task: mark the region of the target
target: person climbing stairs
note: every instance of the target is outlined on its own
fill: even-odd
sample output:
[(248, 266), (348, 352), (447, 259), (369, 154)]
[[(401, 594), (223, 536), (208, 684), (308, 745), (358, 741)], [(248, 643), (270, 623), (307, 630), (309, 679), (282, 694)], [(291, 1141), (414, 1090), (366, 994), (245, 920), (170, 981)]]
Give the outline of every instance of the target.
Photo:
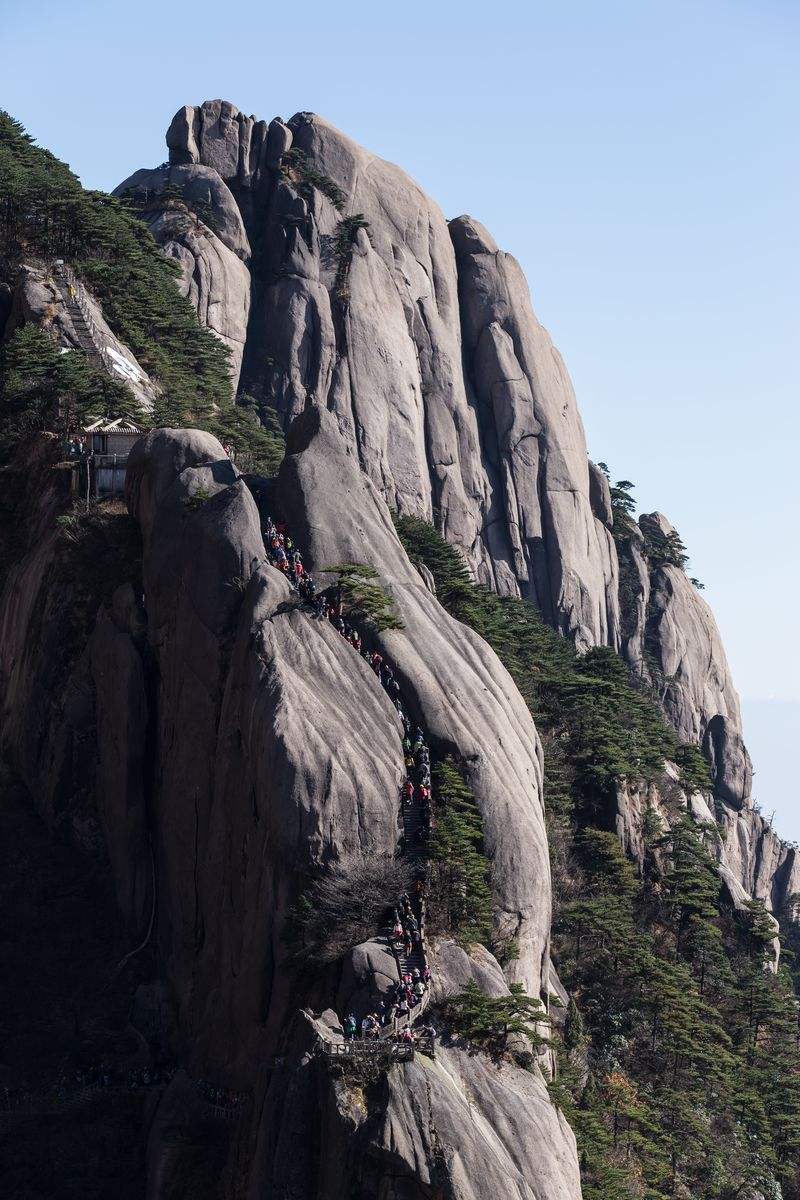
[[(385, 1055), (398, 1036), (409, 1037), (408, 1031), (425, 1009), (430, 993), (430, 978), (425, 945), (425, 894), (427, 882), (427, 854), (425, 846), (430, 830), (430, 770), (429, 753), (422, 730), (417, 728), (413, 743), (410, 739), (411, 723), (402, 704), (401, 691), (393, 670), (378, 652), (369, 655), (365, 649), (363, 656), (367, 658), (380, 683), (395, 706), (403, 722), (409, 774), (401, 790), (402, 854), (411, 867), (414, 880), (413, 896), (403, 898), (402, 911), (396, 914), (403, 937), (395, 937), (393, 925), (387, 930), (387, 941), (394, 954), (398, 969), (397, 995), (410, 997), (402, 1014), (383, 1026), (377, 1038), (347, 1040), (343, 1043), (323, 1043), (323, 1052), (330, 1057), (344, 1057), (347, 1053)], [(361, 638), (353, 639), (354, 631), (343, 618), (341, 596), (334, 594), (332, 603), (323, 592), (317, 593), (313, 579), (303, 568), (301, 554), (296, 550), (285, 527), (274, 522), (259, 506), (264, 543), (269, 561), (284, 574), (292, 589), (321, 617), (326, 617), (356, 653), (360, 652)], [(429, 1033), (424, 1040), (426, 1052), (433, 1054), (433, 1039)], [(413, 1057), (413, 1041), (405, 1044)]]

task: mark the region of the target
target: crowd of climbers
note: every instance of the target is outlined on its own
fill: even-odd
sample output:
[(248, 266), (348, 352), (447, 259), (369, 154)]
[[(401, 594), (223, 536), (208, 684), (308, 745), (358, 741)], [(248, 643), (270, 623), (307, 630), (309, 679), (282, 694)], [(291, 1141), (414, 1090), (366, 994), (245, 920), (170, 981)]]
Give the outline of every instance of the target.
[(78, 1067), (72, 1072), (63, 1072), (55, 1084), (35, 1092), (22, 1088), (16, 1089), (0, 1088), (0, 1108), (8, 1110), (49, 1101), (64, 1103), (87, 1090), (114, 1089), (124, 1088), (134, 1090), (165, 1085), (171, 1080), (175, 1072), (175, 1066), (120, 1069), (112, 1065), (101, 1064), (87, 1067)]
[[(431, 805), (431, 771), (430, 754), (422, 729), (413, 725), (402, 704), (400, 684), (392, 667), (379, 652), (364, 646), (359, 632), (345, 620), (341, 591), (337, 585), (318, 591), (313, 577), (305, 570), (300, 553), (284, 524), (275, 522), (268, 516), (262, 531), (270, 562), (283, 573), (304, 602), (320, 620), (328, 620), (340, 634), (371, 667), (399, 715), (403, 726), (403, 750), (407, 775), (400, 792), (403, 820), (418, 805), (420, 819), (413, 832), (413, 844), (405, 846), (406, 853), (421, 849), (436, 827)], [(376, 1010), (366, 1015), (359, 1024), (354, 1015), (350, 1013), (343, 1023), (345, 1040), (388, 1038), (412, 1044), (416, 1034), (428, 1037), (436, 1036), (433, 1027), (412, 1030), (411, 1025), (430, 986), (430, 970), (426, 961), (422, 924), (425, 884), (422, 872), (415, 879), (413, 896), (404, 895), (394, 912), (389, 931), (389, 941), (398, 962), (400, 979), (380, 1002)], [(414, 958), (422, 964), (404, 969), (405, 962)]]
[[(423, 962), (424, 966), (403, 970), (399, 981), (394, 983), (373, 1012), (366, 1015), (360, 1023), (361, 1039), (377, 1039), (392, 1036), (401, 1043), (413, 1043), (415, 1035), (435, 1037), (433, 1026), (411, 1028), (415, 1011), (422, 1003), (430, 987), (431, 974), (425, 958), (423, 937), (415, 914), (412, 899), (406, 894), (401, 899), (399, 907), (394, 910), (390, 934), (390, 943), (401, 964), (401, 954), (408, 960), (413, 955)], [(344, 1021), (344, 1036), (348, 1042), (359, 1036), (358, 1022), (352, 1013)], [(422, 903), (421, 887), (418, 903)]]
[(206, 1081), (200, 1080), (195, 1085), (198, 1092), (208, 1103), (217, 1107), (231, 1108), (243, 1104), (248, 1094), (243, 1091), (235, 1091), (213, 1085)]
[[(38, 1090), (0, 1088), (0, 1111), (53, 1102), (60, 1104), (67, 1103), (89, 1090), (124, 1089), (132, 1091), (168, 1085), (177, 1070), (174, 1065), (121, 1069), (109, 1063), (79, 1068), (71, 1072), (63, 1072), (55, 1084)], [(247, 1092), (238, 1092), (215, 1086), (204, 1080), (193, 1081), (197, 1092), (209, 1103), (218, 1107), (230, 1108), (242, 1104), (247, 1097)]]

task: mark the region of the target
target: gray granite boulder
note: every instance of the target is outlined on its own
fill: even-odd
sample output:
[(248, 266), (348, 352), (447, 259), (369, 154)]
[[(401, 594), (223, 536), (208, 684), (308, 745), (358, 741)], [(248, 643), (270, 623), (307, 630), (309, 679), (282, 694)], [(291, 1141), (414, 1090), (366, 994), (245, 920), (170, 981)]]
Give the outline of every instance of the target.
[[(129, 195), (139, 202), (141, 215), (162, 250), (181, 265), (179, 291), (192, 302), (202, 324), (213, 331), (230, 351), (233, 389), (238, 386), (251, 306), (250, 243), (239, 208), (227, 185), (213, 167), (195, 162), (136, 172), (115, 189), (115, 195)], [(178, 189), (184, 204), (177, 205), (170, 194)]]
[(205, 223), (230, 250), (245, 261), (250, 257), (251, 250), (241, 213), (233, 196), (226, 183), (213, 167), (198, 163), (189, 165), (168, 165), (151, 170), (144, 169), (136, 172), (114, 189), (114, 195), (129, 197), (143, 206), (145, 214), (149, 203), (155, 203), (166, 188), (170, 189), (170, 194), (178, 192), (186, 207), (205, 217)]

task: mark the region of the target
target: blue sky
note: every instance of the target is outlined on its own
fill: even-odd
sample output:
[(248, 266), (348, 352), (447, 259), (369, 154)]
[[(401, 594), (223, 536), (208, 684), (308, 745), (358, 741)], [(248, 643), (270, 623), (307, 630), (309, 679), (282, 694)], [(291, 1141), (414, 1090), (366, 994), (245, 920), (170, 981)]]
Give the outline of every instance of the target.
[(229, 9), (200, 0), (113, 6), (92, 1), (1, 0), (0, 102), (92, 186), (110, 188), (136, 168), (164, 160), (164, 131), (178, 106), (221, 96), (262, 118), (317, 110), (380, 155), (399, 163), (435, 197), (449, 217), (466, 211), (481, 220), (525, 268), (538, 314), (554, 336), (574, 378), (592, 455), (635, 483), (640, 506), (665, 511), (681, 533), (719, 621), (742, 699), (756, 772), (755, 795), (785, 833), (800, 839), (800, 797), (791, 764), (800, 735), (800, 657), (793, 604), (800, 591), (798, 452), (798, 101), (800, 97), (800, 8), (794, 0), (573, 1), (569, 4), (359, 3), (280, 5), (242, 0)]

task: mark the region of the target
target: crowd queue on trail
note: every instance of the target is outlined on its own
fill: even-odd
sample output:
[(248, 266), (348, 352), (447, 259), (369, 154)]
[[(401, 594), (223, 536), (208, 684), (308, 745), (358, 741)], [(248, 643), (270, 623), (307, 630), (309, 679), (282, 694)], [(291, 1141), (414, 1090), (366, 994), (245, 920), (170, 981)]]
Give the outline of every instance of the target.
[(320, 620), (327, 620), (369, 665), (397, 711), (403, 725), (403, 749), (406, 774), (400, 794), (404, 857), (413, 865), (414, 879), (411, 893), (402, 895), (387, 924), (386, 939), (397, 963), (398, 979), (373, 1010), (359, 1020), (349, 1012), (342, 1022), (343, 1043), (323, 1041), (322, 1052), (337, 1057), (368, 1053), (383, 1054), (392, 1046), (413, 1053), (415, 1046), (433, 1054), (435, 1029), (418, 1024), (430, 997), (431, 975), (425, 940), (425, 910), (427, 886), (425, 847), (436, 825), (431, 803), (431, 757), (423, 730), (412, 722), (404, 706), (399, 682), (391, 664), (377, 651), (364, 647), (360, 632), (346, 620), (341, 590), (336, 584), (321, 591), (304, 566), (302, 556), (285, 525), (267, 516), (261, 528), (270, 563), (282, 572), (301, 599)]

